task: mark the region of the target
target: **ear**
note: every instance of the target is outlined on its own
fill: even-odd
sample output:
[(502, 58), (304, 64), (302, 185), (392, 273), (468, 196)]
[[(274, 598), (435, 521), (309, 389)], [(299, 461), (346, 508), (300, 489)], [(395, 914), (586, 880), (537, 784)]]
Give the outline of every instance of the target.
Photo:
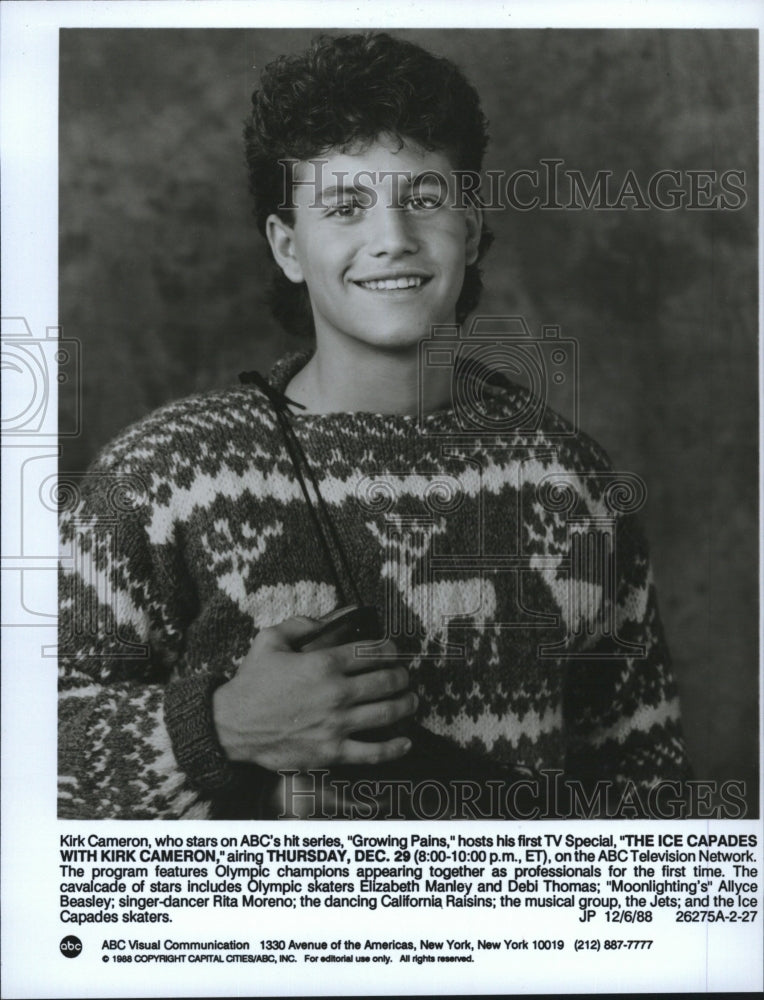
[(472, 265), (477, 261), (478, 251), (483, 225), (483, 217), (481, 208), (474, 205), (469, 205), (465, 210), (466, 232), (466, 265)]
[(295, 283), (301, 283), (305, 280), (296, 251), (294, 229), (279, 216), (272, 213), (266, 220), (266, 234), (274, 259), (289, 280)]

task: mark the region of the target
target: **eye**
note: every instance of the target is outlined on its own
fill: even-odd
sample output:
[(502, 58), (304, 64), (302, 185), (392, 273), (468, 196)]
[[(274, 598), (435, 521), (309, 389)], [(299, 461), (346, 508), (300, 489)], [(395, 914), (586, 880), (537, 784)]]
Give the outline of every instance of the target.
[(443, 196), (439, 193), (418, 192), (410, 197), (406, 206), (415, 211), (430, 210), (440, 207), (443, 203)]
[(331, 207), (327, 212), (328, 217), (334, 217), (343, 219), (348, 218), (352, 218), (359, 214), (363, 207), (357, 199), (349, 199)]

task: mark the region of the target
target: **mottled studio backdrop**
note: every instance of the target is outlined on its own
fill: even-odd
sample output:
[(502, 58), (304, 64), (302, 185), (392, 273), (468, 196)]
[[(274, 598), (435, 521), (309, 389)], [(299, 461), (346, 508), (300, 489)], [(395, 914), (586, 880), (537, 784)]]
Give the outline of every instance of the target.
[[(555, 157), (590, 181), (598, 170), (610, 169), (619, 183), (630, 168), (643, 186), (658, 169), (680, 170), (685, 191), (690, 170), (744, 171), (747, 204), (739, 210), (501, 211), (489, 215), (497, 240), (485, 263), (484, 313), (524, 315), (533, 330), (552, 322), (581, 344), (581, 425), (608, 449), (617, 468), (641, 474), (648, 483), (647, 524), (661, 604), (683, 700), (686, 731), (699, 778), (746, 779), (752, 809), (756, 809), (758, 745), (757, 556), (757, 54), (755, 33), (726, 31), (428, 31), (399, 33), (457, 61), (481, 92), (493, 139), (486, 167), (497, 170), (537, 169), (541, 158)], [(81, 340), (83, 433), (65, 443), (62, 470), (79, 470), (122, 427), (169, 400), (197, 390), (229, 384), (241, 368), (265, 367), (294, 342), (288, 342), (264, 306), (266, 255), (251, 218), (240, 131), (259, 68), (279, 53), (303, 48), (313, 33), (306, 30), (63, 30), (60, 51), (60, 319), (66, 335)]]

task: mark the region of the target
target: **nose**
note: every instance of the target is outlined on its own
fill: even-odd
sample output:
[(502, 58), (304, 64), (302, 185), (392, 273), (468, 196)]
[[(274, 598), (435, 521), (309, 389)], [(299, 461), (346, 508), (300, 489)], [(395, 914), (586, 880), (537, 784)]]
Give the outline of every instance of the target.
[(369, 215), (370, 235), (368, 249), (373, 256), (386, 256), (395, 257), (416, 251), (418, 247), (411, 216), (406, 209), (387, 205), (382, 200)]

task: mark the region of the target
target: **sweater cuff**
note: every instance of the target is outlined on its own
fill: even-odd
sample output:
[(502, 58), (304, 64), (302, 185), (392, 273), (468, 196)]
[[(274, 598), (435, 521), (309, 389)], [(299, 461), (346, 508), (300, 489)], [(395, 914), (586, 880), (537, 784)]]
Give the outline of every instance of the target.
[(237, 771), (226, 755), (218, 739), (212, 712), (212, 699), (214, 691), (227, 680), (224, 674), (203, 673), (180, 678), (168, 684), (165, 691), (164, 708), (164, 718), (178, 765), (196, 789), (207, 796), (231, 790), (236, 783)]

